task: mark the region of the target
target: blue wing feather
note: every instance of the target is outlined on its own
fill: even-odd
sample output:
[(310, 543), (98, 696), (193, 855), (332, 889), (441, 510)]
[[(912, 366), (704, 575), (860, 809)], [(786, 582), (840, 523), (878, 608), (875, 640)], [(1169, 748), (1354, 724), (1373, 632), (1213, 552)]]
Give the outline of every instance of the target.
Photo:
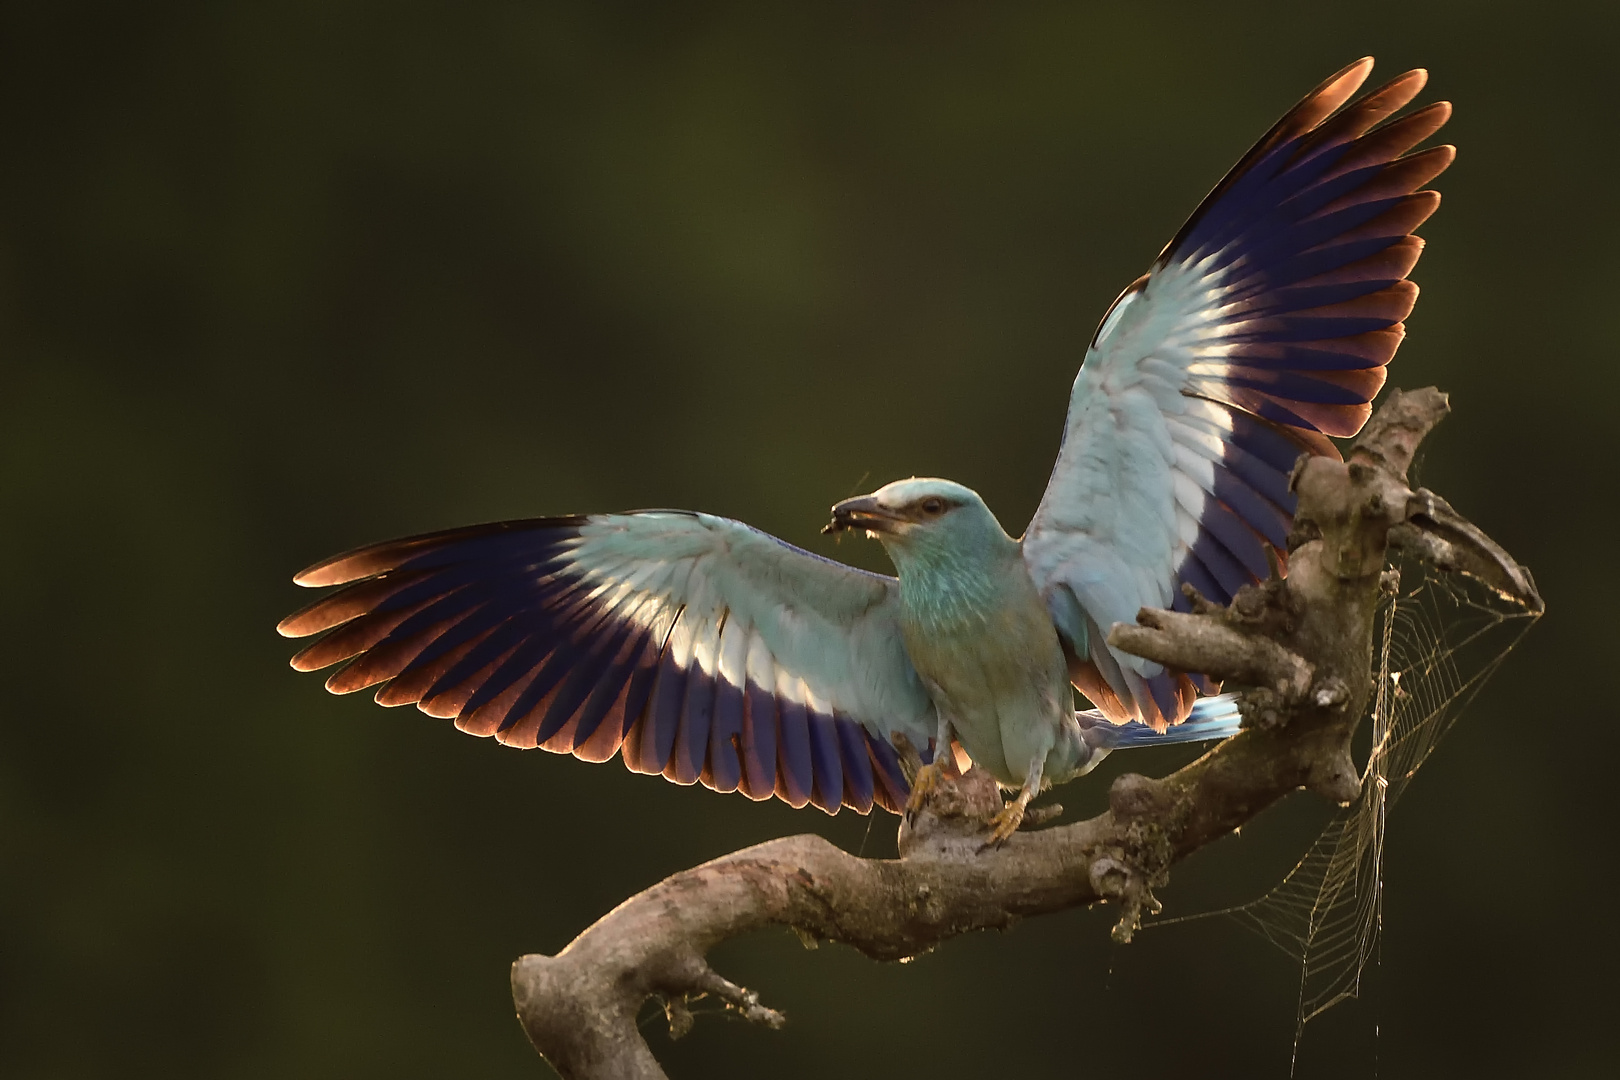
[(815, 778), (812, 760), (812, 746), (806, 705), (792, 698), (778, 701), (778, 745), (779, 763), (777, 781), (777, 795), (797, 809), (809, 803), (815, 786)]
[(812, 708), (806, 714), (813, 778), (812, 802), (829, 813), (835, 813), (844, 800), (842, 759), (837, 731), (832, 716)]
[(871, 759), (867, 744), (871, 741), (860, 726), (844, 716), (838, 715), (834, 719), (841, 756), (844, 787), (843, 801), (860, 813), (866, 813), (874, 802), (875, 790)]
[(714, 705), (708, 754), (708, 776), (703, 782), (717, 791), (730, 792), (738, 789), (742, 779), (742, 765), (739, 755), (739, 748), (744, 735), (744, 688), (722, 678), (716, 680)]

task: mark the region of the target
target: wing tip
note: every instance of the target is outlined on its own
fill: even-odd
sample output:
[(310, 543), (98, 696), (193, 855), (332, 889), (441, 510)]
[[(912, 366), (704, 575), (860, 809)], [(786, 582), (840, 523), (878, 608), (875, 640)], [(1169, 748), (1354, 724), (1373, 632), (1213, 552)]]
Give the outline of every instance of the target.
[(343, 565), (365, 553), (369, 553), (370, 547), (329, 557), (311, 565), (295, 574), (292, 579), (295, 585), (306, 588), (318, 588), (344, 584), (369, 575), (353, 573)]
[(335, 672), (324, 681), (324, 688), (330, 693), (340, 696), (345, 696), (376, 685), (386, 679), (365, 676), (353, 665), (348, 665)]
[(316, 646), (312, 646), (299, 652), (289, 659), (289, 666), (294, 670), (305, 673), (318, 671), (329, 665), (330, 661), (322, 663), (319, 658), (311, 654)]
[(1375, 66), (1376, 60), (1374, 55), (1366, 54), (1346, 65), (1322, 83), (1316, 93), (1354, 79), (1357, 86), (1364, 82)]
[(1375, 64), (1375, 58), (1369, 54), (1347, 65), (1322, 83), (1302, 100), (1296, 108), (1314, 106), (1326, 106), (1328, 115), (1338, 109), (1356, 93), (1369, 77)]
[(1419, 151), (1409, 157), (1424, 157), (1430, 159), (1434, 162), (1432, 175), (1423, 183), (1429, 183), (1443, 173), (1455, 162), (1459, 150), (1455, 144), (1445, 143)]
[(1409, 70), (1391, 80), (1391, 85), (1399, 84), (1404, 89), (1409, 82), (1414, 84), (1411, 89), (1414, 94), (1421, 91), (1427, 84), (1430, 74), (1429, 70), (1424, 67), (1418, 67)]

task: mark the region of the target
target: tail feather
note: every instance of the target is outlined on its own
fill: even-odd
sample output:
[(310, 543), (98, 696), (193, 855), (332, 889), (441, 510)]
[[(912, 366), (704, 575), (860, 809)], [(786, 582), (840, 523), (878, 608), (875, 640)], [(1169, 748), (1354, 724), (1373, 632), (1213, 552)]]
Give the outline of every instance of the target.
[(1168, 745), (1229, 738), (1241, 728), (1241, 716), (1234, 693), (1201, 698), (1194, 704), (1186, 721), (1163, 732), (1137, 721), (1114, 724), (1099, 710), (1089, 710), (1075, 713), (1084, 741), (1095, 751), (1107, 752), (1118, 749)]

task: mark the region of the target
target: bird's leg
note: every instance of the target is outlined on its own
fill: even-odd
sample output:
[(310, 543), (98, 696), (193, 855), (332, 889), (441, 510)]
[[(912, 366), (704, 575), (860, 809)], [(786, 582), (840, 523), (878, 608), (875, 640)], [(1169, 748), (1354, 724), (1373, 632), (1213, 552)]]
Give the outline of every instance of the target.
[(948, 761), (954, 770), (954, 757), (951, 745), (952, 736), (950, 720), (942, 714), (940, 718), (932, 762), (919, 768), (913, 779), (905, 813), (906, 819), (914, 819), (931, 793), (938, 787)]
[(1025, 780), (1017, 796), (1003, 807), (991, 820), (991, 832), (985, 843), (981, 846), (980, 851), (999, 846), (1015, 833), (1023, 822), (1028, 805), (1040, 791), (1045, 757), (1037, 756), (1032, 762), (1026, 774)]

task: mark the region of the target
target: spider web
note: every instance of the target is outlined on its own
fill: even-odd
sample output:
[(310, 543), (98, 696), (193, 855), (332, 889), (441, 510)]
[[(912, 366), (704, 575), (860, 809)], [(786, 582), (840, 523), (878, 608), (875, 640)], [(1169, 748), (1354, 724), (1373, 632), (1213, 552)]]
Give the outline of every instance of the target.
[(1227, 915), (1279, 948), (1300, 967), (1300, 979), (1294, 1045), (1296, 1055), (1305, 1024), (1340, 1002), (1358, 996), (1363, 971), (1373, 955), (1381, 929), (1384, 849), (1389, 811), (1438, 744), (1539, 615), (1471, 579), (1408, 561), (1395, 568), (1397, 582), (1418, 581), (1410, 590), (1397, 584), (1382, 604), (1374, 659), (1376, 683), (1370, 706), (1372, 737), (1359, 798), (1335, 814), (1301, 859), (1275, 887), (1255, 900), (1233, 907), (1152, 922), (1158, 926)]

